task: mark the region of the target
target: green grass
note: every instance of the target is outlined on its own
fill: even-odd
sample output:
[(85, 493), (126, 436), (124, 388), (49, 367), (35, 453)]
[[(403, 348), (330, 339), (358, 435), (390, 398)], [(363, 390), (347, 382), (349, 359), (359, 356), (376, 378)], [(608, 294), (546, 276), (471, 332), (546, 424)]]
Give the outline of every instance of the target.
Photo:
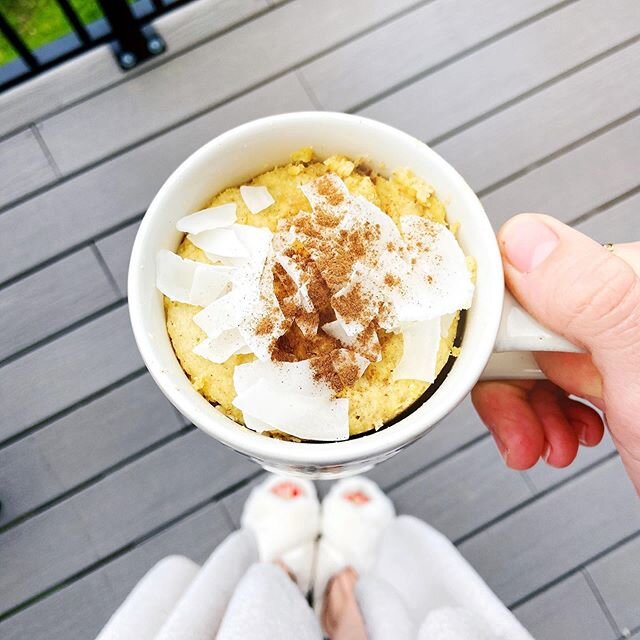
[[(54, 0), (0, 0), (0, 11), (22, 38), (29, 48), (33, 50), (58, 38), (70, 32), (71, 28), (67, 22), (64, 15)], [(84, 24), (88, 24), (100, 18), (102, 13), (96, 0), (70, 0)], [(0, 66), (18, 56), (6, 40), (0, 36)]]

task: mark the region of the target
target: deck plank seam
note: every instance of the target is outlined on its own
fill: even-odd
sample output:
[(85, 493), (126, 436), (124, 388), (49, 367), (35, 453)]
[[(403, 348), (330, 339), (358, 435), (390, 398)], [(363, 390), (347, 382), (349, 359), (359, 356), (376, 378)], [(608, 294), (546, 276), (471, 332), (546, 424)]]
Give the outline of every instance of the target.
[(59, 339), (115, 310), (123, 306), (127, 303), (126, 297), (122, 297), (114, 301), (57, 331), (38, 340), (0, 360), (0, 370), (5, 367), (45, 346), (54, 340)]
[[(257, 20), (281, 7), (291, 4), (297, 0), (284, 0), (277, 6), (272, 6), (268, 4), (262, 9), (230, 24), (222, 29), (202, 38), (196, 40), (178, 51), (172, 53), (170, 48), (159, 57), (153, 57), (139, 68), (129, 71), (118, 79), (80, 97), (58, 108), (52, 109), (37, 120), (42, 121), (63, 112), (129, 81), (142, 76), (151, 71), (171, 61), (189, 53), (193, 50), (248, 24), (253, 21)], [(15, 128), (0, 135), (0, 143), (22, 131), (29, 128), (32, 123), (24, 123)], [(157, 20), (167, 17), (165, 13), (150, 24), (156, 26)], [(108, 43), (95, 48), (110, 47)], [(37, 81), (37, 76), (31, 81)]]
[(62, 173), (42, 135), (35, 123), (31, 123), (27, 126), (36, 140), (50, 167), (54, 173), (57, 179), (62, 178)]
[(309, 83), (302, 73), (300, 68), (296, 68), (294, 72), (297, 79), (300, 84), (311, 102), (316, 110), (322, 111), (324, 108), (320, 102), (314, 91)]
[[(46, 184), (32, 191), (28, 194), (15, 199), (0, 206), (0, 215), (36, 196), (41, 195), (55, 187), (60, 185), (120, 156), (177, 128), (193, 121), (208, 113), (290, 74), (302, 66), (308, 64), (342, 46), (349, 43), (353, 39), (367, 34), (386, 25), (390, 21), (436, 0), (421, 0), (407, 7), (400, 12), (343, 39), (297, 62), (274, 74), (267, 76), (218, 102), (213, 103), (165, 126), (100, 158), (86, 164), (79, 168), (64, 174), (58, 181)], [(51, 116), (47, 116), (37, 123), (43, 122)], [(269, 11), (278, 10), (281, 5), (276, 8)], [(574, 2), (578, 0), (564, 0)]]
[(571, 220), (570, 224), (573, 226), (581, 224), (601, 214), (605, 213), (611, 208), (618, 205), (640, 193), (640, 183), (638, 185), (626, 191), (598, 206)]
[(419, 468), (386, 486), (384, 490), (387, 495), (398, 489), (406, 483), (427, 472), (445, 462), (450, 458), (463, 452), (473, 447), (486, 439), (491, 435), (487, 432), (474, 437), (470, 440), (460, 445), (448, 452), (440, 456)]
[(363, 110), (381, 100), (386, 98), (439, 71), (452, 64), (471, 56), (484, 48), (538, 21), (580, 0), (560, 0), (558, 3), (520, 21), (441, 61), (378, 93), (358, 103), (350, 108), (348, 112), (353, 113)]
[(89, 245), (92, 252), (95, 257), (114, 292), (115, 293), (122, 298), (126, 296), (126, 292), (121, 290), (120, 287), (100, 250), (96, 244), (95, 239)]
[(639, 530), (621, 538), (614, 543), (602, 549), (574, 567), (551, 580), (510, 604), (509, 609), (513, 610), (525, 604), (531, 600), (561, 583), (586, 568), (590, 565), (627, 544), (639, 538), (640, 538), (640, 530)]
[(544, 166), (566, 154), (582, 146), (633, 120), (640, 115), (640, 106), (630, 112), (610, 122), (582, 137), (564, 146), (517, 171), (503, 178), (476, 192), (478, 198), (483, 198), (532, 172), (539, 168)]
[(537, 495), (540, 492), (534, 481), (531, 477), (527, 470), (519, 472), (532, 495), (533, 496)]
[(55, 584), (38, 594), (9, 609), (0, 615), (0, 623), (59, 590), (72, 584), (122, 556), (190, 516), (213, 504), (220, 502), (229, 495), (241, 489), (247, 484), (255, 479), (263, 471), (258, 471), (226, 487), (222, 490), (190, 507), (181, 513), (153, 528), (149, 531), (87, 566), (66, 579)]
[(83, 481), (53, 498), (48, 500), (37, 507), (0, 525), (0, 536), (10, 530), (19, 526), (70, 498), (81, 493), (129, 465), (135, 462), (194, 431), (196, 427), (189, 424), (172, 433), (165, 436), (104, 469), (99, 473)]
[(1, 441), (0, 442), (0, 449), (11, 445), (33, 434), (59, 419), (67, 416), (95, 400), (117, 389), (147, 373), (147, 368), (143, 366), (137, 369), (100, 389), (80, 398), (75, 402), (27, 427), (21, 431)]
[(436, 146), (479, 124), (519, 104), (553, 86), (558, 85), (563, 81), (580, 72), (585, 70), (594, 65), (637, 43), (640, 39), (640, 33), (618, 44), (560, 73), (489, 110), (440, 135), (433, 138), (426, 142), (429, 146)]
[(499, 515), (491, 519), (463, 535), (455, 539), (454, 543), (457, 545), (463, 544), (472, 538), (531, 505), (536, 502), (555, 492), (568, 484), (573, 482), (586, 475), (596, 468), (605, 464), (618, 456), (618, 451), (612, 451), (588, 465), (580, 469), (575, 473), (539, 491), (534, 495), (521, 501), (517, 504), (509, 508)]
[(602, 595), (591, 575), (587, 567), (584, 567), (581, 572), (591, 591), (598, 603), (603, 613), (615, 634), (618, 636), (622, 634), (622, 630), (618, 626), (613, 616), (605, 599)]
[(77, 243), (38, 263), (0, 282), (0, 293), (6, 288), (46, 268), (51, 265), (72, 255), (90, 246), (106, 237), (110, 236), (130, 225), (140, 221), (144, 215), (144, 213), (137, 213), (118, 223), (91, 236), (90, 238)]

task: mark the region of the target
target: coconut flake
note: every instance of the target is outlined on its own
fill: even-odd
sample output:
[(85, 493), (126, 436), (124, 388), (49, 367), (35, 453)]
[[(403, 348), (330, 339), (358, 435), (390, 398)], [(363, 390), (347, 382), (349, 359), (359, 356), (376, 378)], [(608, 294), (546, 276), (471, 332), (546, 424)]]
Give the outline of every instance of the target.
[(233, 224), (232, 229), (236, 236), (245, 248), (251, 258), (255, 261), (263, 261), (270, 250), (273, 234), (268, 228), (249, 226), (251, 225)]
[(177, 229), (186, 233), (195, 234), (222, 227), (228, 227), (236, 221), (236, 214), (237, 206), (234, 202), (218, 206), (209, 208), (203, 210), (186, 216), (178, 220), (176, 224)]
[(407, 253), (414, 267), (402, 283), (401, 292), (394, 294), (394, 302), (400, 321), (414, 321), (427, 320), (471, 307), (474, 287), (464, 254), (451, 231), (443, 225), (415, 215), (409, 215), (401, 217), (400, 224), (407, 246)]
[(305, 395), (283, 390), (266, 379), (262, 379), (234, 399), (233, 404), (243, 412), (271, 428), (305, 440), (326, 441), (341, 441), (349, 438), (348, 398), (341, 398), (333, 400), (322, 397)]
[(168, 299), (179, 302), (190, 304), (190, 296), (194, 275), (196, 270), (202, 263), (190, 260), (184, 259), (172, 252), (167, 250), (162, 250), (158, 252), (156, 259), (156, 286)]
[(315, 380), (310, 360), (289, 363), (257, 360), (234, 367), (234, 384), (237, 394), (233, 404), (243, 411), (244, 422), (248, 427), (257, 431), (276, 429), (297, 437), (310, 440), (330, 441), (347, 439), (349, 434), (348, 415), (348, 399), (332, 400), (330, 387), (324, 382)]
[(322, 330), (328, 335), (339, 341), (343, 346), (351, 349), (371, 361), (380, 361), (382, 358), (381, 347), (377, 333), (373, 327), (367, 329), (359, 335), (349, 336), (345, 331), (341, 322), (337, 320), (323, 325)]
[(230, 267), (218, 265), (209, 265), (202, 263), (198, 263), (199, 265), (195, 270), (193, 277), (189, 298), (192, 305), (206, 307), (221, 296), (231, 284), (232, 270)]
[(271, 430), (272, 428), (269, 424), (243, 411), (243, 419), (246, 427), (258, 433)]
[(271, 385), (281, 391), (287, 391), (301, 395), (319, 397), (330, 399), (331, 391), (328, 385), (316, 380), (309, 360), (294, 362), (254, 361), (236, 366), (234, 370), (234, 386), (238, 394), (244, 393), (262, 379), (268, 380)]
[(290, 257), (280, 253), (275, 255), (275, 261), (282, 266), (285, 271), (294, 283), (297, 288), (297, 303), (304, 311), (309, 313), (314, 311), (314, 306), (308, 291), (308, 283), (309, 279), (307, 275)]
[(218, 298), (231, 282), (231, 270), (227, 267), (216, 265), (211, 265), (183, 258), (167, 250), (161, 250), (157, 257), (156, 287), (166, 296), (173, 301), (199, 306), (206, 306)]
[(218, 337), (206, 339), (194, 347), (193, 352), (198, 355), (212, 362), (220, 364), (225, 362), (233, 355), (237, 353), (246, 346), (243, 338), (237, 329), (233, 329), (222, 332)]
[(248, 186), (244, 185), (240, 187), (240, 194), (245, 204), (252, 214), (256, 214), (272, 205), (275, 201), (266, 187), (262, 186)]
[(193, 320), (206, 334), (209, 338), (214, 338), (220, 335), (225, 331), (232, 329), (238, 329), (242, 316), (241, 297), (234, 288), (230, 292), (219, 298), (207, 306), (201, 311), (193, 316)]
[(402, 356), (393, 373), (393, 380), (413, 379), (431, 383), (436, 379), (437, 358), (440, 346), (441, 332), (440, 317), (429, 320), (409, 323), (402, 325), (402, 331), (404, 343)]
[(456, 318), (457, 312), (448, 314), (444, 314), (441, 318), (441, 338), (447, 338), (452, 324)]
[(234, 227), (226, 228), (213, 229), (195, 234), (190, 234), (187, 236), (190, 242), (202, 250), (208, 255), (217, 259), (232, 258), (248, 258), (250, 254), (246, 247), (240, 240), (235, 232)]

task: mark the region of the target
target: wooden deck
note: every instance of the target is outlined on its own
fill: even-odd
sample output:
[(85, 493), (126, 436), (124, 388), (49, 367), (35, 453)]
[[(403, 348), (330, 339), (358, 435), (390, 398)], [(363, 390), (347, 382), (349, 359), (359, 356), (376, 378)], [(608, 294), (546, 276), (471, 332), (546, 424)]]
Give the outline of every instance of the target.
[[(199, 561), (237, 524), (241, 503), (260, 470), (192, 427), (167, 404), (146, 373), (132, 340), (126, 308), (126, 264), (136, 227), (150, 199), (172, 169), (197, 146), (231, 126), (262, 115), (302, 109), (332, 109), (364, 114), (394, 124), (432, 144), (462, 172), (480, 195), (496, 227), (517, 210), (546, 211), (606, 242), (640, 238), (640, 3), (636, 0), (288, 0), (200, 0), (157, 21), (170, 53), (124, 76), (104, 47), (0, 96), (0, 501), (0, 637), (6, 640), (90, 640), (136, 581), (160, 556), (179, 551)], [(640, 631), (640, 509), (610, 440), (581, 454), (576, 464), (561, 472), (541, 465), (525, 473), (507, 471), (467, 401), (430, 435), (371, 474), (390, 493), (400, 511), (422, 517), (446, 533), (539, 640), (615, 640)]]

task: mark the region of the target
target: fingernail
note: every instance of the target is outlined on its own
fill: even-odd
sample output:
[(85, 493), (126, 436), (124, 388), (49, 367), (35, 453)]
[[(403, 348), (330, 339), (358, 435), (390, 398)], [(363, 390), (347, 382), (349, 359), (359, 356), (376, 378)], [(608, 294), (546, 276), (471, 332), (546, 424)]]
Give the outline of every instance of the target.
[(581, 444), (586, 446), (587, 444), (587, 427), (588, 426), (584, 425), (578, 429), (578, 439), (580, 443)]
[(547, 463), (548, 463), (550, 455), (551, 455), (552, 451), (551, 444), (547, 443), (543, 452), (542, 457), (546, 464)]
[(536, 268), (553, 252), (559, 241), (558, 237), (551, 228), (539, 220), (532, 217), (517, 218), (506, 225), (502, 235), (502, 240), (505, 256), (514, 268), (523, 273), (531, 272)]

